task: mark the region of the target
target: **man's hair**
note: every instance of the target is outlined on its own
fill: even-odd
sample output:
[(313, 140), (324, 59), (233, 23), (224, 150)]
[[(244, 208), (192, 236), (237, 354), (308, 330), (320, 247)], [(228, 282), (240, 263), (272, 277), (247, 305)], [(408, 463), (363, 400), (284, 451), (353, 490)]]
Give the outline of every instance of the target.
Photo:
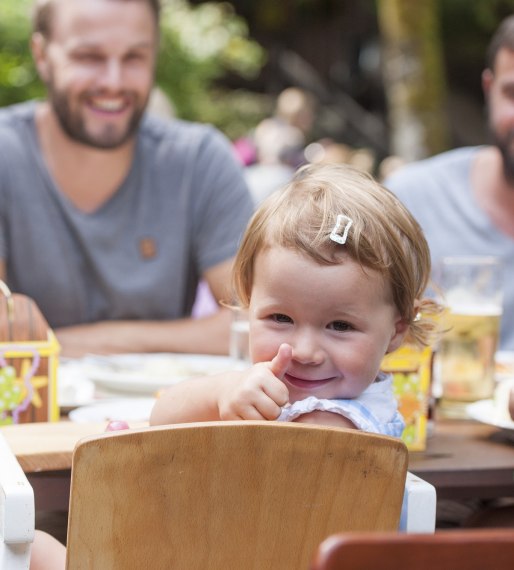
[(504, 48), (514, 52), (514, 14), (505, 18), (500, 24), (493, 36), (489, 44), (486, 54), (486, 67), (494, 71), (494, 68), (497, 55), (500, 50)]
[[(440, 312), (437, 304), (427, 299), (422, 299), (430, 277), (431, 264), (429, 248), (420, 226), (409, 212), (395, 196), (366, 173), (345, 165), (328, 164), (303, 167), (285, 188), (276, 192), (264, 201), (251, 220), (244, 235), (235, 261), (233, 277), (235, 294), (240, 305), (245, 308), (249, 305), (254, 277), (255, 260), (260, 252), (273, 247), (282, 247), (305, 255), (322, 265), (340, 264), (349, 258), (366, 268), (378, 271), (391, 288), (392, 301), (410, 328), (410, 339), (422, 344), (428, 344), (436, 327), (430, 316)], [(353, 220), (345, 242), (342, 246), (330, 238), (340, 214)], [(414, 307), (421, 302), (419, 311), (430, 318), (419, 318)]]
[[(59, 0), (36, 0), (33, 12), (33, 31), (41, 34), (45, 39), (49, 39), (51, 37), (52, 29), (52, 24), (56, 7)], [(137, 1), (146, 3), (151, 9), (154, 15), (157, 27), (159, 26), (160, 12), (161, 8), (160, 4), (160, 0), (111, 0), (114, 1), (119, 1), (132, 2)]]

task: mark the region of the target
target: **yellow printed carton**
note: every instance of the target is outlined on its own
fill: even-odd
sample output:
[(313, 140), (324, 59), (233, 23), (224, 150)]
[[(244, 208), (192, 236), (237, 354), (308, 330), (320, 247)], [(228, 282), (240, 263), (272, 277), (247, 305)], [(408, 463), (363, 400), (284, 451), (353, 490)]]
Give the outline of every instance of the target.
[(33, 300), (23, 295), (11, 294), (4, 282), (0, 281), (0, 425), (31, 422), (59, 421), (59, 411), (57, 397), (57, 376), (58, 356), (60, 348), (55, 336)]
[(406, 424), (402, 437), (409, 450), (418, 451), (426, 449), (427, 426), (431, 385), (433, 352), (430, 347), (421, 349), (411, 345), (404, 345), (394, 352), (385, 356), (382, 363), (382, 371), (393, 374), (393, 385), (395, 396), (398, 402), (398, 408), (404, 419)]

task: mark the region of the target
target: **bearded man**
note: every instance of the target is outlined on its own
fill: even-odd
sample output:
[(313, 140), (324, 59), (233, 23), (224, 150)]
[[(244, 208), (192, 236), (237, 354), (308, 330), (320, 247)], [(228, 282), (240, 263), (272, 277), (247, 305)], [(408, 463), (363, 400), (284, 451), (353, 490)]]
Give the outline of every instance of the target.
[(39, 75), (47, 88), (47, 100), (27, 102), (0, 110), (0, 277), (13, 291), (31, 296), (55, 331), (65, 356), (79, 356), (85, 353), (170, 352), (227, 353), (231, 314), (225, 307), (202, 319), (190, 318), (198, 282), (203, 278), (217, 301), (230, 301), (230, 276), (233, 256), (253, 208), (241, 169), (226, 138), (210, 126), (163, 119), (145, 114), (153, 83), (159, 43), (159, 0), (36, 0), (31, 48)]
[(395, 193), (409, 209), (423, 228), (430, 246), (435, 278), (440, 259), (445, 256), (498, 256), (504, 263), (504, 309), (501, 326), (500, 349), (514, 351), (514, 16), (509, 16), (500, 24), (489, 45), (486, 67), (482, 75), (482, 83), (488, 110), (489, 126), (492, 140), (490, 145), (455, 149), (403, 167), (385, 181), (385, 185)]

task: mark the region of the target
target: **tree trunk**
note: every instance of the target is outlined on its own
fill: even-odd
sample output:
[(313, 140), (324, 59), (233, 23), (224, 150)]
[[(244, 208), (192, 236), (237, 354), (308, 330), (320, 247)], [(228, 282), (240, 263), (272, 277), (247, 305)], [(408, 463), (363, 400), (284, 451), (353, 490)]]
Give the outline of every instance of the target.
[(447, 148), (449, 138), (446, 111), (446, 89), (437, 6), (436, 0), (377, 0), (378, 16), (382, 42), (384, 82), (389, 109), (390, 137), (391, 152), (409, 161), (415, 160), (438, 153)]

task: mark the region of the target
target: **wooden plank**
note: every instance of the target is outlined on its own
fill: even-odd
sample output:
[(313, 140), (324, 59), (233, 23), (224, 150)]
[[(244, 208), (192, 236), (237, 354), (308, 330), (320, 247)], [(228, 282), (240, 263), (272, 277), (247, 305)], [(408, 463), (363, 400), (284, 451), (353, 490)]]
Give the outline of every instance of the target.
[[(66, 421), (56, 422), (27, 423), (0, 427), (1, 431), (18, 460), (25, 473), (33, 473), (71, 469), (72, 454), (77, 442), (84, 437), (104, 433), (108, 422), (94, 423), (78, 423)], [(128, 425), (132, 428), (138, 428), (147, 426), (147, 422), (132, 422)]]

